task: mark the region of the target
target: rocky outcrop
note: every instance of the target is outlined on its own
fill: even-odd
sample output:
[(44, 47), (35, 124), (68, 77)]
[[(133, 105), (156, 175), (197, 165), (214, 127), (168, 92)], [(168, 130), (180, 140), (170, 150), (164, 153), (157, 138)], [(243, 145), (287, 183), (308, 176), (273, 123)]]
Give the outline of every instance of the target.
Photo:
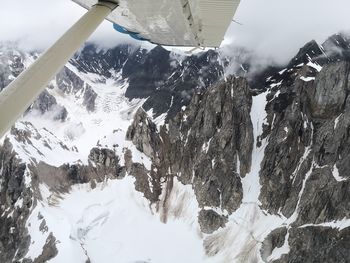
[(320, 118), (327, 119), (338, 116), (342, 111), (344, 107), (347, 97), (350, 91), (350, 84), (348, 81), (350, 66), (349, 62), (337, 62), (326, 65), (322, 70), (316, 77), (315, 83), (308, 92), (309, 97), (310, 101), (310, 106), (312, 117), (316, 118)]
[(25, 177), (26, 169), (26, 165), (22, 163), (16, 156), (9, 141), (7, 139), (0, 148), (0, 262), (16, 262), (26, 254), (31, 239), (26, 230), (26, 221), (30, 213), (33, 202), (31, 189), (27, 187)]
[[(200, 207), (214, 207), (232, 212), (240, 206), (242, 198), (242, 189), (241, 178), (250, 171), (253, 142), (253, 135), (252, 124), (250, 120), (250, 112), (252, 99), (248, 85), (244, 79), (236, 78), (231, 78), (226, 82), (222, 82), (203, 93), (196, 94), (188, 107), (167, 124), (161, 127), (158, 134), (156, 127), (148, 117), (144, 111), (140, 109), (135, 116), (133, 124), (129, 127), (127, 139), (132, 140), (138, 149), (150, 157), (157, 170), (166, 179), (174, 175), (184, 184), (192, 184)], [(212, 232), (224, 225), (225, 219), (220, 215), (215, 216), (210, 212), (205, 211), (200, 214), (202, 230), (208, 232)]]
[(278, 228), (272, 231), (265, 239), (262, 244), (262, 249), (261, 249), (264, 253), (261, 255), (264, 262), (269, 262), (268, 255), (269, 257), (272, 253), (274, 249), (282, 248), (283, 244), (284, 245), (287, 233), (287, 228), (285, 227), (281, 227), (283, 228)]
[(232, 213), (240, 204), (242, 196), (242, 189), (240, 177), (245, 175), (250, 169), (253, 140), (253, 132), (250, 118), (251, 98), (247, 82), (242, 79), (231, 78), (226, 82), (216, 85), (203, 94), (198, 94), (194, 97), (191, 105), (173, 120), (169, 122), (168, 139), (162, 133), (162, 139), (169, 142), (168, 155), (163, 159), (168, 159), (169, 167), (172, 172), (177, 174), (180, 181), (185, 184), (193, 184), (198, 201), (201, 206), (219, 207)]
[(159, 150), (161, 142), (156, 125), (155, 125), (151, 119), (143, 109), (139, 108), (135, 114), (133, 122), (127, 131), (126, 139), (132, 141), (138, 150), (144, 153), (149, 157), (155, 159)]
[(89, 158), (89, 162), (90, 166), (92, 166), (95, 173), (101, 176), (105, 176), (113, 178), (114, 177), (123, 177), (123, 167), (121, 167), (119, 163), (121, 158), (117, 156), (114, 151), (110, 150), (111, 149), (99, 148), (93, 148), (90, 152)]
[(14, 54), (12, 61), (9, 66), (11, 66), (10, 67), (12, 74), (15, 78), (23, 71), (25, 67), (24, 68), (23, 60), (22, 56), (19, 54)]
[(42, 253), (36, 258), (34, 259), (33, 263), (42, 263), (46, 262), (55, 257), (58, 253), (58, 251), (56, 245), (56, 239), (51, 232), (46, 240)]
[(298, 263), (307, 262), (315, 262), (344, 263), (349, 262), (350, 256), (350, 229), (349, 227), (340, 231), (338, 229), (334, 229), (327, 227), (319, 228), (321, 227), (307, 227), (303, 228), (293, 228), (290, 232), (289, 244), (291, 248), (288, 255), (284, 255), (278, 260), (273, 262), (279, 263), (294, 262)]
[(25, 67), (24, 66), (25, 54), (16, 50), (14, 43), (0, 43), (0, 54), (1, 52), (0, 59), (0, 91), (4, 88), (23, 71)]
[(71, 93), (75, 94), (80, 91), (84, 88), (84, 81), (80, 78), (72, 71), (66, 67), (64, 67), (56, 76), (56, 80), (58, 88), (63, 92), (67, 94)]
[(101, 148), (93, 148), (89, 155), (89, 165), (73, 164), (65, 164), (59, 167), (55, 167), (51, 165), (41, 162), (35, 167), (32, 168), (32, 173), (38, 178), (39, 182), (44, 183), (49, 187), (51, 191), (59, 194), (69, 192), (72, 185), (90, 183), (93, 189), (96, 184), (108, 179), (117, 179), (125, 176), (125, 169), (119, 163), (119, 158), (112, 150)]
[[(292, 85), (283, 84), (279, 87), (278, 92), (271, 92), (266, 109), (268, 124), (265, 128), (264, 138), (266, 138), (265, 156), (261, 166), (260, 181), (262, 187), (260, 197), (263, 208), (274, 214), (281, 214), (288, 218), (294, 218), (291, 222), (293, 227), (288, 230), (287, 240), (292, 251), (275, 262), (310, 262), (327, 261), (330, 257), (333, 261), (328, 262), (345, 262), (350, 258), (348, 253), (335, 253), (335, 251), (345, 251), (349, 248), (346, 243), (342, 242), (343, 236), (348, 230), (327, 229), (320, 225), (350, 217), (349, 195), (350, 183), (347, 171), (349, 156), (349, 135), (348, 131), (350, 126), (348, 98), (349, 92), (348, 82), (349, 74), (349, 66), (348, 62), (339, 61), (330, 63), (324, 66), (320, 73), (316, 74), (315, 79), (306, 81), (300, 79), (303, 69), (299, 70), (293, 77)], [(306, 251), (314, 251), (316, 246), (326, 248), (322, 251), (314, 252), (312, 256), (306, 256)], [(281, 242), (274, 242), (272, 237), (272, 248), (279, 247)], [(310, 227), (300, 227), (307, 224), (316, 226)], [(329, 239), (324, 238), (329, 234)]]
[(68, 115), (66, 108), (58, 104), (57, 101), (54, 96), (53, 96), (46, 90), (44, 90), (35, 101), (27, 112), (35, 110), (42, 114), (48, 113), (48, 114), (52, 115), (52, 119), (59, 121), (63, 121), (62, 122), (66, 120)]
[(201, 210), (199, 213), (198, 217), (198, 221), (202, 232), (207, 234), (211, 234), (215, 231), (221, 227), (223, 228), (227, 222), (227, 218), (219, 214), (212, 210)]
[(77, 98), (82, 97), (82, 105), (85, 106), (87, 111), (92, 112), (95, 110), (95, 101), (97, 97), (96, 93), (90, 85), (82, 80), (78, 75), (68, 68), (64, 67), (56, 76), (56, 80), (57, 86), (63, 93), (68, 94), (73, 94)]
[(97, 95), (96, 93), (89, 84), (86, 83), (85, 86), (84, 97), (83, 104), (89, 112), (93, 112), (95, 109), (95, 101), (97, 97)]

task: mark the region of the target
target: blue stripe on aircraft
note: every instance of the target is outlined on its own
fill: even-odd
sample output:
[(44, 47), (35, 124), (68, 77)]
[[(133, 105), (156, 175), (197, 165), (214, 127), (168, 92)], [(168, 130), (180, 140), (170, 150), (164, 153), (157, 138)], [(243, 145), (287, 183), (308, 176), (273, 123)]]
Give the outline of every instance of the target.
[(130, 31), (120, 25), (114, 23), (113, 26), (113, 28), (117, 31), (121, 33), (126, 34), (135, 39), (141, 41), (150, 41), (140, 36), (139, 33)]

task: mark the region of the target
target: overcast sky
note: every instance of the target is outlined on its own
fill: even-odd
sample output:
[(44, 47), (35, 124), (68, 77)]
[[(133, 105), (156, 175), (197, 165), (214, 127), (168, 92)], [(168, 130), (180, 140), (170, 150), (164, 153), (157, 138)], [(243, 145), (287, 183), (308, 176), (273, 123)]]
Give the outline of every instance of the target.
[[(333, 33), (350, 30), (350, 0), (241, 0), (240, 6), (234, 18), (244, 25), (232, 24), (226, 35), (225, 44), (233, 43), (251, 49), (261, 55), (272, 58), (279, 63), (284, 63), (295, 54), (302, 45), (312, 39), (322, 42)], [(45, 49), (85, 12), (82, 8), (69, 0), (0, 0), (0, 41), (6, 40), (19, 41), (21, 46), (30, 49)], [(126, 37), (115, 32), (109, 22), (105, 22), (90, 39), (109, 47), (126, 40)]]

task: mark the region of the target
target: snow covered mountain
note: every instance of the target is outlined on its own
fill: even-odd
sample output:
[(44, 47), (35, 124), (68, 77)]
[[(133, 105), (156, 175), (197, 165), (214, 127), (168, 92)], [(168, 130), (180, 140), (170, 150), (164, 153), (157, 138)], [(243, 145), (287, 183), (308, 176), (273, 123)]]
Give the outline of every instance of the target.
[[(339, 34), (330, 37), (323, 45), (311, 41), (284, 67), (266, 69), (248, 80), (242, 77), (224, 77), (225, 69), (232, 63), (242, 64), (236, 76), (249, 72), (250, 62), (224, 59), (214, 50), (190, 56), (176, 54), (157, 47), (150, 51), (140, 48), (122, 45), (107, 51), (88, 45), (68, 63), (10, 131), (1, 139), (0, 154), (0, 262), (271, 262), (350, 262), (350, 150), (349, 60), (350, 40)], [(4, 87), (35, 59), (37, 55), (24, 53), (7, 43), (0, 46), (0, 90)]]

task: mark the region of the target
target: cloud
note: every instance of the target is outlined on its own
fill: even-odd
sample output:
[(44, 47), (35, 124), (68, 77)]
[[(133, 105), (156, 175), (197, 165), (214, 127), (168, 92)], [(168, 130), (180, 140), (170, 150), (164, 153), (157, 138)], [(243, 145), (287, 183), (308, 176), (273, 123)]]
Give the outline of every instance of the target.
[[(70, 0), (1, 0), (0, 17), (0, 41), (9, 41), (18, 42), (21, 48), (28, 50), (41, 50), (45, 49), (51, 45), (72, 25), (87, 11)], [(121, 42), (130, 41), (126, 37), (114, 31), (110, 22), (105, 21), (88, 40), (100, 43), (103, 47), (111, 47)]]
[[(234, 19), (244, 25), (232, 23), (225, 37), (224, 46), (241, 46), (252, 51), (266, 63), (272, 62), (281, 64), (285, 63), (307, 42), (312, 39), (322, 42), (329, 36), (339, 31), (350, 29), (350, 18), (349, 14), (350, 6), (350, 0), (242, 0)], [(1, 0), (0, 17), (0, 41), (18, 41), (25, 49), (45, 49), (57, 39), (76, 21), (84, 14), (85, 10), (70, 0)], [(110, 23), (105, 21), (89, 40), (95, 42), (105, 47), (111, 47), (119, 43), (127, 41), (135, 42), (128, 37), (115, 32)]]
[(350, 6), (350, 1), (346, 0), (246, 0), (242, 0), (234, 19), (244, 25), (232, 23), (226, 35), (224, 45), (229, 45), (240, 46), (253, 51), (259, 57), (263, 58), (267, 61), (272, 61), (279, 64), (287, 63), (298, 51), (305, 43), (313, 39), (321, 43), (329, 36), (340, 31), (348, 31), (350, 28), (350, 18), (349, 14)]

